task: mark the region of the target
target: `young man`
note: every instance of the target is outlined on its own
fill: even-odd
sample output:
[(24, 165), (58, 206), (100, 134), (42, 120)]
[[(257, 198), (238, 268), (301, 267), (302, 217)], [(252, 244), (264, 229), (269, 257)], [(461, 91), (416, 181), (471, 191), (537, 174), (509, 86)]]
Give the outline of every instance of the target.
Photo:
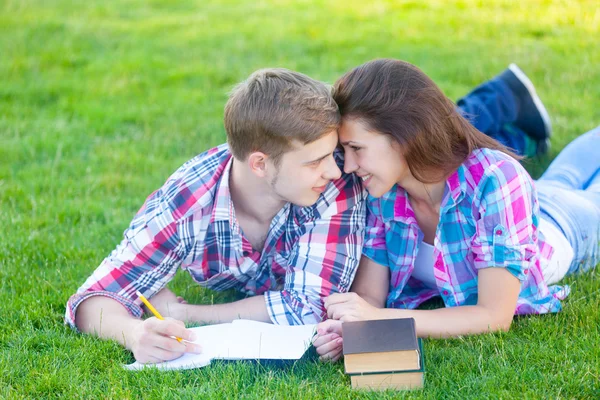
[[(116, 340), (129, 349), (140, 363), (175, 359), (185, 352), (200, 352), (196, 346), (173, 338), (193, 339), (183, 322), (221, 323), (243, 318), (282, 324), (318, 323), (325, 315), (323, 299), (330, 294), (349, 290), (360, 258), (365, 220), (364, 193), (358, 177), (341, 173), (342, 159), (336, 151), (340, 118), (338, 108), (325, 85), (302, 74), (282, 69), (264, 69), (256, 72), (235, 88), (226, 105), (224, 119), (228, 143), (203, 153), (187, 162), (158, 190), (150, 195), (124, 234), (124, 239), (68, 301), (65, 322), (81, 331)], [(234, 303), (214, 305), (192, 305), (181, 302), (165, 287), (179, 269), (186, 270), (200, 286), (217, 290), (235, 288), (250, 296)], [(141, 319), (144, 312), (136, 291), (151, 299), (160, 312), (171, 317), (161, 321), (155, 318)]]

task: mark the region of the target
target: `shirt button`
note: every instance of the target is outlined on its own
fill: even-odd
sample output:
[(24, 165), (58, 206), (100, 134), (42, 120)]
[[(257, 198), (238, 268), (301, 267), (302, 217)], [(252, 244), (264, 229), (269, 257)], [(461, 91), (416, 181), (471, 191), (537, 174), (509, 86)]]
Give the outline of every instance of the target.
[(500, 230), (496, 230), (496, 235), (502, 235), (502, 231)]
[(524, 269), (524, 274), (528, 274), (529, 270), (527, 268), (525, 271)]
[(444, 289), (443, 294), (447, 296), (449, 293), (446, 289), (445, 291)]

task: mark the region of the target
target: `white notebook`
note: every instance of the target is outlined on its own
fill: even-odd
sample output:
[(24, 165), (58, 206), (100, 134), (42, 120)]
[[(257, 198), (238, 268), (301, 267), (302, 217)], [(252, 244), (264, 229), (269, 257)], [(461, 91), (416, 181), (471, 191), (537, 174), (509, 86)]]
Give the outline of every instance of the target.
[(259, 359), (282, 360), (299, 360), (310, 346), (316, 325), (308, 325), (292, 326), (276, 325), (248, 320), (236, 320), (231, 323), (213, 325), (191, 328), (196, 334), (198, 338), (195, 343), (202, 345), (203, 353), (197, 354), (187, 353), (175, 360), (154, 364), (142, 364), (137, 362), (123, 366), (130, 370), (139, 370), (147, 367), (168, 370), (188, 369), (204, 367), (214, 359), (231, 360), (255, 360)]

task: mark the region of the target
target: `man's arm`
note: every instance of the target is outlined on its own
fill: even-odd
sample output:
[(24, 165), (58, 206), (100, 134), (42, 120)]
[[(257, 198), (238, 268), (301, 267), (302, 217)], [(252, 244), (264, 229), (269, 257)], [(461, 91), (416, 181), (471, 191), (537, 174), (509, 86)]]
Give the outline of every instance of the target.
[(194, 214), (186, 211), (187, 204), (179, 198), (191, 192), (180, 175), (185, 175), (185, 169), (179, 169), (162, 188), (150, 195), (125, 232), (123, 240), (68, 301), (65, 319), (66, 323), (84, 332), (115, 340), (134, 352), (136, 359), (142, 362), (153, 362), (174, 358), (184, 351), (194, 351), (195, 347), (174, 341), (170, 336), (189, 337), (181, 321), (160, 321), (154, 317), (142, 322), (143, 308), (135, 293), (138, 289), (149, 299), (172, 279), (195, 239), (188, 229), (181, 232), (181, 225), (188, 225)]
[(271, 322), (265, 302), (264, 296), (255, 296), (230, 303), (210, 305), (197, 305), (189, 304), (178, 299), (176, 295), (166, 288), (152, 298), (152, 302), (156, 309), (164, 316), (168, 316), (182, 321), (207, 324), (222, 323), (230, 322), (236, 319), (248, 319), (263, 322)]
[(192, 343), (178, 342), (174, 337), (179, 337), (187, 341), (192, 341), (196, 339), (191, 331), (187, 330), (183, 322), (168, 318), (161, 320), (154, 317), (144, 320), (134, 317), (118, 302), (108, 297), (102, 296), (94, 296), (85, 300), (79, 305), (75, 320), (75, 324), (82, 332), (92, 334), (101, 338), (115, 340), (128, 349), (133, 352), (135, 359), (142, 363), (154, 363), (177, 358), (186, 352), (201, 353), (201, 347)]

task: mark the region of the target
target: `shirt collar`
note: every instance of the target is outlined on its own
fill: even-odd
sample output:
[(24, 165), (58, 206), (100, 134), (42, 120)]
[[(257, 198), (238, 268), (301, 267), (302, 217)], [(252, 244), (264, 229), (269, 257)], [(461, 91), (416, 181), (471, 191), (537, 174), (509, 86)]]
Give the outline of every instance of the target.
[(443, 201), (442, 200), (441, 213), (442, 213), (453, 207), (461, 201), (465, 194), (467, 186), (465, 176), (465, 167), (462, 163), (455, 172), (447, 179), (445, 189)]
[(231, 167), (233, 163), (233, 157), (230, 157), (224, 169), (218, 184), (214, 199), (214, 206), (212, 210), (211, 222), (222, 221), (228, 221), (235, 222), (235, 214), (231, 197), (229, 183)]

